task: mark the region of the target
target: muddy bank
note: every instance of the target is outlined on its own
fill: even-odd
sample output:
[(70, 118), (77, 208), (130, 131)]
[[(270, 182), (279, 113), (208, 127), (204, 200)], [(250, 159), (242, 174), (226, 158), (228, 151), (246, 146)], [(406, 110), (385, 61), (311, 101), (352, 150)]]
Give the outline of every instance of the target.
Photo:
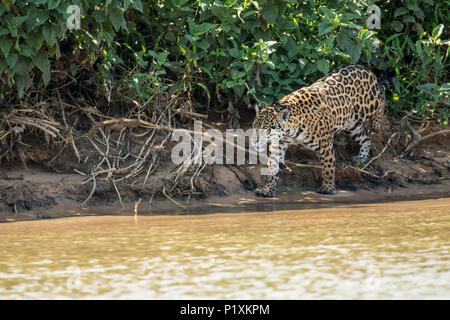
[[(335, 196), (322, 195), (306, 188), (301, 188), (295, 191), (287, 191), (288, 188), (284, 187), (277, 197), (270, 199), (255, 197), (252, 191), (231, 192), (228, 196), (211, 196), (203, 198), (193, 198), (188, 201), (176, 198), (177, 204), (165, 198), (153, 199), (151, 203), (147, 200), (142, 200), (137, 207), (137, 215), (189, 215), (223, 213), (255, 212), (281, 210), (329, 208), (359, 204), (400, 201), (448, 198), (450, 191), (450, 182), (446, 180), (439, 184), (429, 185), (411, 184), (403, 187), (385, 188), (379, 187), (368, 190), (361, 189), (354, 191), (339, 189)], [(52, 187), (60, 186), (59, 192), (54, 191), (48, 192), (49, 188), (40, 188), (41, 183), (37, 185), (32, 183), (23, 192), (29, 192), (34, 191), (30, 198), (34, 201), (35, 209), (14, 212), (6, 210), (0, 211), (0, 222), (24, 221), (55, 218), (81, 216), (116, 215), (135, 215), (136, 203), (128, 202), (122, 207), (118, 201), (109, 203), (105, 202), (98, 202), (87, 205), (80, 205), (81, 198), (72, 192), (77, 185), (65, 186), (53, 181)], [(69, 177), (62, 175), (58, 175), (59, 179), (66, 177), (66, 181), (75, 181), (77, 177)], [(29, 180), (24, 176), (24, 181)], [(64, 190), (69, 192), (64, 194)]]
[[(315, 193), (314, 189), (318, 182), (318, 169), (295, 168), (281, 178), (281, 183), (277, 197), (272, 199), (262, 199), (254, 196), (252, 191), (246, 190), (239, 179), (226, 167), (215, 167), (216, 190), (209, 195), (192, 196), (188, 201), (187, 196), (171, 197), (149, 192), (145, 194), (138, 194), (129, 189), (123, 199), (124, 208), (118, 201), (115, 191), (106, 185), (98, 189), (92, 199), (87, 204), (81, 204), (89, 194), (89, 190), (83, 183), (84, 177), (74, 174), (64, 174), (50, 173), (35, 169), (28, 172), (18, 171), (10, 171), (0, 179), (0, 186), (2, 202), (0, 209), (0, 222), (29, 220), (88, 215), (134, 214), (136, 203), (141, 199), (137, 208), (138, 214), (199, 214), (204, 213), (278, 210), (289, 208), (305, 209), (363, 203), (441, 198), (450, 196), (450, 181), (446, 178), (427, 173), (426, 167), (416, 164), (416, 167), (409, 167), (422, 172), (422, 176), (416, 176), (415, 180), (409, 180), (402, 176), (393, 181), (381, 183), (355, 174), (351, 176), (345, 173), (346, 169), (339, 168), (341, 183), (337, 184), (338, 192), (337, 196), (326, 196)], [(312, 177), (312, 184), (308, 186), (308, 179), (296, 180), (299, 176)], [(434, 166), (430, 166), (431, 170), (436, 170)]]
[[(134, 214), (135, 206), (139, 214), (187, 214), (281, 209), (285, 206), (303, 208), (308, 208), (358, 203), (450, 197), (450, 134), (437, 135), (418, 144), (405, 155), (405, 150), (414, 143), (411, 132), (394, 127), (389, 131), (379, 134), (372, 134), (372, 161), (368, 167), (355, 168), (348, 159), (357, 152), (357, 147), (344, 135), (335, 137), (335, 147), (337, 160), (336, 183), (338, 192), (337, 196), (325, 196), (314, 193), (320, 182), (320, 166), (316, 156), (299, 146), (291, 146), (286, 154), (287, 166), (281, 176), (277, 198), (263, 199), (255, 197), (251, 189), (261, 182), (260, 166), (254, 165), (231, 166), (217, 165), (188, 170), (179, 175), (179, 168), (170, 161), (171, 141), (167, 142), (164, 148), (156, 148), (152, 157), (154, 166), (145, 179), (143, 175), (134, 180), (123, 179), (115, 184), (109, 179), (94, 179), (85, 172), (92, 172), (93, 165), (99, 158), (97, 151), (85, 144), (82, 155), (91, 161), (76, 161), (76, 157), (68, 150), (55, 157), (50, 148), (37, 144), (31, 161), (26, 171), (20, 163), (3, 165), (0, 171), (0, 222), (40, 219), (82, 215), (113, 214)], [(434, 127), (420, 131), (421, 137), (446, 128)]]

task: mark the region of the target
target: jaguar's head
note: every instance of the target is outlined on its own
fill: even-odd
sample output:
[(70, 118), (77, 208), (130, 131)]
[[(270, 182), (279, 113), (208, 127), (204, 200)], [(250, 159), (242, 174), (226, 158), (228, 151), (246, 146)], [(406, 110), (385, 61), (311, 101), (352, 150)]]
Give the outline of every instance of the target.
[(289, 109), (281, 107), (280, 105), (267, 107), (260, 109), (257, 105), (255, 106), (256, 116), (252, 126), (256, 131), (251, 140), (252, 145), (256, 151), (264, 150), (266, 146), (271, 144), (275, 141), (279, 141), (286, 133), (286, 124), (289, 119), (290, 113)]

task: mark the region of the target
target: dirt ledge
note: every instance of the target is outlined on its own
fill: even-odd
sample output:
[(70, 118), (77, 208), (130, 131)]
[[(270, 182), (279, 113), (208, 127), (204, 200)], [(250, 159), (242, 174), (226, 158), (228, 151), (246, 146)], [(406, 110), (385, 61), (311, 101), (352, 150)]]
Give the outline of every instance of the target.
[[(380, 135), (372, 135), (372, 154), (377, 155), (383, 150), (382, 156), (375, 161), (365, 170), (353, 167), (348, 160), (355, 151), (355, 146), (340, 136), (335, 139), (337, 160), (336, 181), (338, 195), (326, 196), (314, 193), (320, 182), (320, 164), (313, 154), (297, 146), (290, 147), (286, 155), (287, 165), (281, 177), (277, 197), (272, 199), (257, 198), (247, 187), (261, 183), (260, 166), (247, 165), (238, 167), (219, 165), (205, 167), (196, 183), (196, 193), (189, 196), (179, 190), (170, 194), (162, 190), (169, 190), (175, 167), (170, 160), (170, 146), (166, 146), (167, 154), (161, 153), (157, 170), (150, 177), (144, 188), (125, 183), (118, 185), (124, 206), (120, 205), (116, 190), (108, 181), (98, 181), (95, 190), (87, 203), (83, 204), (93, 190), (91, 183), (83, 183), (86, 177), (73, 172), (77, 169), (86, 172), (86, 168), (74, 166), (73, 155), (63, 154), (54, 162), (49, 162), (45, 156), (46, 150), (40, 145), (36, 147), (39, 151), (39, 161), (29, 165), (28, 172), (19, 166), (0, 169), (0, 222), (6, 222), (89, 215), (134, 214), (135, 206), (139, 201), (138, 214), (190, 214), (276, 210), (296, 207), (306, 209), (364, 203), (430, 199), (450, 197), (450, 135), (437, 136), (418, 146), (406, 157), (403, 153), (408, 143), (406, 134), (399, 134), (388, 146), (387, 142), (392, 133), (386, 132)], [(184, 183), (190, 189), (191, 178), (187, 173)], [(429, 132), (436, 132), (438, 128), (430, 128)], [(49, 153), (46, 157), (54, 157)], [(398, 127), (395, 132), (401, 132)]]
[[(256, 197), (252, 191), (245, 190), (237, 178), (224, 167), (216, 167), (215, 172), (216, 179), (221, 182), (221, 194), (214, 194), (207, 197), (191, 198), (188, 203), (186, 198), (177, 198), (170, 200), (164, 197), (156, 197), (150, 202), (148, 197), (140, 201), (137, 211), (139, 215), (224, 213), (281, 210), (290, 208), (307, 209), (342, 206), (352, 204), (445, 198), (450, 196), (450, 180), (446, 179), (436, 180), (440, 183), (426, 184), (421, 184), (404, 181), (386, 186), (368, 182), (361, 185), (354, 182), (348, 182), (343, 185), (338, 185), (338, 193), (334, 196), (328, 196), (317, 194), (311, 186), (295, 186), (289, 182), (293, 178), (294, 174), (283, 176), (277, 198), (267, 199)], [(8, 222), (79, 216), (106, 215), (134, 215), (136, 202), (127, 200), (123, 209), (115, 197), (113, 190), (99, 190), (96, 198), (103, 199), (90, 201), (87, 205), (80, 205), (89, 192), (81, 183), (84, 177), (74, 174), (59, 174), (33, 170), (29, 172), (17, 171), (9, 171), (5, 178), (5, 172), (1, 172), (0, 185), (0, 192), (3, 200), (0, 205), (0, 222)]]

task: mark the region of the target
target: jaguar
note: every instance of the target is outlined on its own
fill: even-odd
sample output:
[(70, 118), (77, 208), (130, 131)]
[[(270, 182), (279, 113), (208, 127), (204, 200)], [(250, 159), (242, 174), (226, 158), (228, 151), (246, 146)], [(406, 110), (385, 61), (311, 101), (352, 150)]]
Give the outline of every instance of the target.
[(371, 120), (373, 129), (380, 132), (384, 119), (384, 111), (386, 104), (385, 93), (393, 79), (387, 79), (379, 83), (374, 73), (363, 66), (357, 65), (349, 65), (338, 69), (328, 74), (308, 87), (304, 87), (285, 96), (273, 104), (264, 108), (260, 108), (255, 104), (256, 116), (253, 123), (253, 127), (257, 133), (251, 140), (252, 147), (257, 151), (264, 150), (269, 146), (269, 154), (267, 166), (271, 169), (269, 174), (265, 176), (265, 183), (256, 189), (256, 196), (275, 197), (279, 176), (285, 165), (285, 152), (291, 144), (300, 144), (316, 153), (320, 161), (321, 169), (321, 185), (316, 191), (320, 194), (336, 195), (335, 178), (336, 161), (334, 151), (334, 136), (339, 132), (343, 132), (349, 135), (359, 146), (359, 153), (351, 159), (355, 163), (364, 164), (367, 160), (370, 152), (371, 142), (366, 126), (367, 121)]

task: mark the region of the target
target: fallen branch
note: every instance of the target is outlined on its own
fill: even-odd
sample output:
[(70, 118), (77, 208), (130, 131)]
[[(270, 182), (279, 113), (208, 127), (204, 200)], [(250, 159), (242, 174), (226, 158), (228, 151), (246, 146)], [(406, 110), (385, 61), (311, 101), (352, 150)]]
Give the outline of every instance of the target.
[(188, 111), (180, 108), (177, 109), (173, 110), (176, 113), (178, 113), (192, 117), (205, 118), (206, 118), (209, 116), (193, 112)]
[(296, 167), (313, 168), (321, 169), (322, 167), (320, 165), (308, 164), (303, 164), (297, 163), (287, 160), (285, 160), (285, 162), (290, 164), (291, 165)]
[(380, 180), (384, 179), (383, 178), (382, 176), (379, 176), (363, 169), (359, 168), (349, 165), (342, 168), (343, 170), (348, 169), (350, 169), (355, 170), (370, 176)]

